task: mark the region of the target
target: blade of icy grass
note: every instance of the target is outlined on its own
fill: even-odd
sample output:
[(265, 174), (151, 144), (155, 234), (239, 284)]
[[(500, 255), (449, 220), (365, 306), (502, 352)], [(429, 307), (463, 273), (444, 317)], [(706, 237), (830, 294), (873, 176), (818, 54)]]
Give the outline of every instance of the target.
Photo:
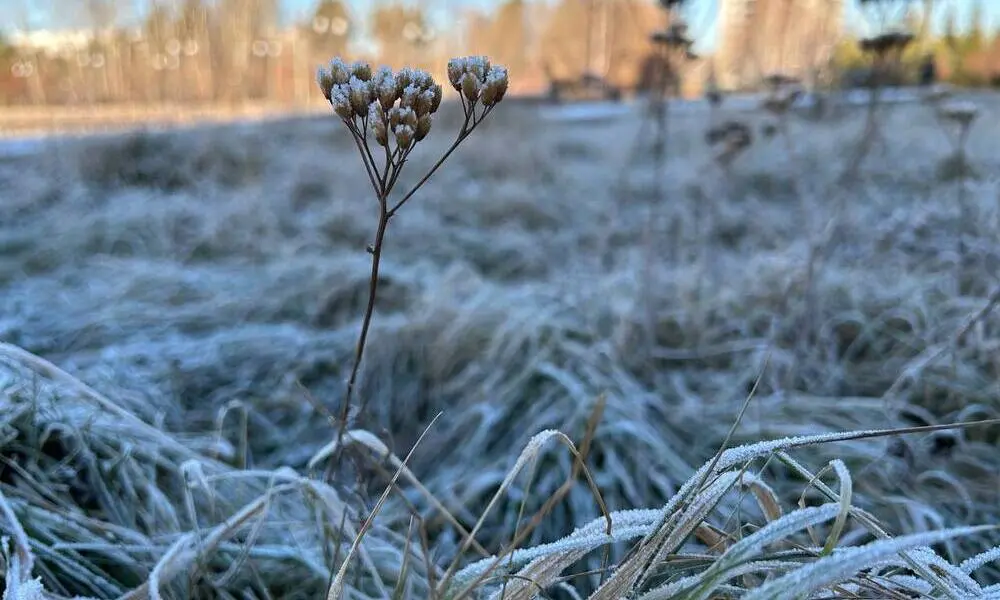
[[(957, 537), (968, 536), (995, 530), (998, 526), (979, 526), (946, 529), (939, 531), (914, 534), (891, 539), (880, 540), (858, 547), (838, 549), (834, 554), (819, 559), (799, 569), (764, 584), (744, 596), (742, 600), (761, 600), (799, 597), (845, 580), (879, 560), (897, 554), (901, 551), (930, 545)], [(953, 598), (963, 598), (968, 592), (979, 593), (981, 589), (964, 591), (952, 589), (943, 591)]]
[(703, 600), (711, 596), (717, 584), (732, 578), (731, 571), (750, 560), (753, 556), (760, 553), (765, 546), (785, 540), (792, 534), (805, 528), (834, 518), (840, 513), (841, 507), (833, 502), (817, 507), (813, 507), (797, 510), (769, 523), (757, 531), (741, 540), (732, 546), (707, 569), (701, 578), (704, 583), (692, 597), (699, 600)]
[(959, 569), (965, 573), (970, 575), (976, 570), (991, 562), (1000, 561), (1000, 546), (994, 546), (988, 550), (970, 558), (964, 561), (959, 565)]
[(839, 540), (844, 528), (851, 506), (853, 491), (852, 478), (845, 464), (840, 459), (836, 459), (830, 462), (840, 481), (840, 509), (832, 529), (823, 548), (822, 555), (829, 555), (833, 550)]

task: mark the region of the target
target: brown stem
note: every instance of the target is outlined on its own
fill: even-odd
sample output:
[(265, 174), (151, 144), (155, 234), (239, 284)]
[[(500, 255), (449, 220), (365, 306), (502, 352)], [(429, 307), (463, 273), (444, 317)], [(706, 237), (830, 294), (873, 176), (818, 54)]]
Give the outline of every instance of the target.
[(387, 218), (393, 217), (396, 213), (416, 192), (443, 164), (446, 160), (457, 148), (466, 137), (471, 134), (475, 127), (481, 119), (469, 127), (470, 121), (473, 115), (474, 106), (469, 110), (467, 110), (464, 123), (456, 139), (447, 151), (412, 189), (388, 211)]
[(353, 393), (374, 310), (376, 298), (381, 254), (389, 217), (387, 210), (387, 203), (385, 199), (380, 199), (379, 220), (372, 249), (372, 266), (369, 284), (369, 296), (356, 349), (354, 362), (348, 383), (344, 405), (342, 409), (342, 428), (346, 422), (347, 413)]

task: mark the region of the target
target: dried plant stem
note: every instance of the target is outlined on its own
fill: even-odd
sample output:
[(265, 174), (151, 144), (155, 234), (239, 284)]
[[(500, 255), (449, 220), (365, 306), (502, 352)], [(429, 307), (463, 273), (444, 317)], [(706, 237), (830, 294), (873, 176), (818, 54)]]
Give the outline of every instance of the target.
[[(355, 141), (361, 151), (363, 161), (377, 196), (379, 208), (378, 222), (373, 243), (367, 248), (372, 257), (368, 297), (345, 395), (341, 410), (338, 438), (338, 448), (343, 448), (341, 442), (346, 431), (351, 406), (374, 312), (377, 297), (380, 265), (385, 238), (389, 222), (398, 211), (436, 172), (462, 143), (490, 113), (495, 105), (486, 108), (478, 118), (463, 98), (462, 103), (466, 115), (457, 137), (447, 150), (417, 183), (399, 200), (390, 207), (388, 197), (398, 178), (409, 152), (405, 151), (394, 169), (392, 157), (386, 148), (386, 166), (381, 176), (362, 134), (355, 127), (350, 128)], [(359, 411), (364, 412), (367, 402), (363, 401)]]

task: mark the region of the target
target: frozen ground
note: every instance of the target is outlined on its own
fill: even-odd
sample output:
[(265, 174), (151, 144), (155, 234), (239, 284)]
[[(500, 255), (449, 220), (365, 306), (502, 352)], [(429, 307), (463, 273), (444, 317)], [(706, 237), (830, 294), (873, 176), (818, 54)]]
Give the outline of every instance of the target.
[[(509, 103), (460, 150), (390, 225), (377, 310), (360, 392), (370, 410), (363, 424), (402, 457), (438, 411), (444, 412), (410, 462), (414, 475), (469, 527), (532, 434), (553, 427), (579, 438), (598, 394), (609, 402), (590, 456), (595, 479), (611, 510), (662, 505), (723, 440), (756, 374), (766, 365), (759, 391), (733, 443), (790, 435), (1000, 417), (1000, 317), (987, 313), (957, 342), (955, 336), (1000, 285), (1000, 104), (979, 98), (982, 114), (967, 144), (974, 177), (962, 184), (946, 133), (926, 106), (903, 103), (885, 111), (883, 145), (877, 145), (855, 181), (837, 181), (862, 135), (862, 115), (845, 109), (825, 120), (791, 119), (788, 139), (760, 134), (766, 115), (741, 110), (736, 116), (754, 127), (754, 144), (727, 172), (715, 166), (703, 139), (708, 113), (684, 114), (671, 124), (667, 162), (658, 177), (639, 109), (602, 120), (549, 121), (536, 108)], [(201, 496), (222, 464), (306, 472), (306, 462), (334, 433), (319, 406), (336, 410), (364, 306), (376, 207), (348, 135), (333, 116), (169, 133), (4, 144), (0, 166), (0, 339), (51, 361), (158, 429), (135, 426), (75, 387), (57, 398), (39, 392), (26, 359), (5, 348), (0, 420), (17, 441), (4, 455), (36, 456), (27, 468), (0, 468), (0, 488), (33, 523), (41, 574), (50, 590), (110, 597), (138, 584), (194, 517), (218, 523), (226, 494)], [(840, 443), (806, 451), (802, 459), (817, 469), (840, 457), (853, 471), (855, 500), (902, 532), (1000, 520), (1000, 429)], [(325, 586), (328, 561), (296, 537), (294, 567), (282, 567), (282, 528), (312, 523), (311, 513), (289, 512), (263, 529), (261, 553), (244, 556), (232, 545), (219, 549), (261, 568), (272, 592), (297, 581), (301, 598)], [(559, 486), (572, 464), (564, 453), (546, 453), (533, 488), (513, 490), (484, 524), (481, 541), (494, 549), (508, 537), (524, 496), (543, 500)], [(600, 514), (586, 486), (580, 485), (531, 539), (549, 541)], [(450, 142), (457, 115), (445, 114), (408, 166), (403, 183), (413, 182)], [(386, 531), (405, 531), (409, 513), (396, 495), (379, 516)], [(803, 484), (775, 466), (769, 474), (783, 499), (795, 503)], [(446, 555), (457, 542), (448, 526), (431, 521), (432, 542)], [(377, 480), (346, 503), (371, 505), (385, 483)], [(42, 519), (61, 510), (81, 515), (75, 529)], [(948, 545), (959, 557), (981, 549), (981, 537)], [(170, 467), (199, 483), (182, 495)], [(107, 542), (97, 521), (134, 545)], [(51, 494), (32, 487), (43, 475), (59, 485)], [(427, 512), (425, 499), (407, 487), (408, 501)], [(102, 564), (100, 572), (81, 572), (79, 564)]]

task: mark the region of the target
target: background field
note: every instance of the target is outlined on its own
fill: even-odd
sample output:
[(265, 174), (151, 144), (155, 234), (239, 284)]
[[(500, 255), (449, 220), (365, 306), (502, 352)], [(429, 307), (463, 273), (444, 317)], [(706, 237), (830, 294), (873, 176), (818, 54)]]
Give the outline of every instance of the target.
[[(578, 439), (598, 395), (608, 399), (588, 463), (610, 510), (660, 506), (719, 448), (758, 372), (762, 382), (733, 443), (795, 435), (1000, 417), (1000, 318), (986, 312), (957, 339), (969, 317), (991, 307), (1000, 278), (1000, 102), (979, 94), (981, 114), (968, 142), (970, 177), (952, 160), (949, 133), (927, 105), (911, 104), (886, 109), (884, 138), (853, 181), (838, 181), (864, 130), (861, 109), (844, 109), (822, 119), (793, 115), (787, 137), (761, 135), (764, 113), (683, 111), (672, 120), (666, 167), (657, 171), (641, 103), (614, 119), (558, 121), (528, 103), (504, 104), (393, 221), (387, 239), (380, 294), (359, 395), (369, 407), (362, 423), (399, 457), (405, 455), (434, 416), (444, 411), (409, 463), (415, 477), (466, 526), (472, 526), (523, 446), (539, 431), (554, 427)], [(51, 138), (0, 159), (0, 340), (46, 359), (111, 400), (107, 401), (7, 345), (0, 352), (0, 424), (7, 439), (0, 488), (33, 539), (37, 573), (52, 592), (112, 598), (143, 582), (181, 533), (212, 528), (271, 484), (299, 481), (302, 489), (277, 499), (261, 525), (215, 548), (162, 587), (167, 597), (265, 597), (317, 597), (337, 560), (321, 540), (341, 524), (331, 506), (351, 507), (346, 522), (355, 529), (386, 483), (377, 464), (363, 462), (363, 482), (325, 487), (301, 484), (309, 459), (335, 432), (319, 407), (337, 410), (366, 297), (376, 207), (349, 136), (333, 115), (74, 140)], [(840, 457), (854, 473), (855, 501), (900, 533), (1000, 520), (1000, 427), (827, 445), (797, 454), (815, 470)], [(370, 564), (378, 564), (390, 590), (412, 506), (428, 515), (428, 501), (408, 482), (379, 515), (355, 588), (380, 598)], [(490, 551), (508, 540), (525, 498), (529, 516), (562, 483), (573, 463), (564, 450), (544, 451), (531, 489), (519, 482), (486, 520), (478, 539)], [(716, 166), (703, 138), (710, 119), (739, 118), (754, 127), (754, 145), (727, 171)], [(554, 540), (601, 513), (582, 480), (531, 537), (531, 544)], [(410, 184), (437, 158), (457, 129), (459, 115), (448, 105), (403, 177)], [(787, 506), (796, 504), (805, 484), (779, 465), (763, 469)], [(452, 528), (433, 517), (426, 526), (437, 559), (450, 558), (459, 539)], [(941, 550), (959, 560), (999, 541), (995, 532), (947, 544)], [(995, 566), (980, 572), (984, 583), (1000, 581)]]

